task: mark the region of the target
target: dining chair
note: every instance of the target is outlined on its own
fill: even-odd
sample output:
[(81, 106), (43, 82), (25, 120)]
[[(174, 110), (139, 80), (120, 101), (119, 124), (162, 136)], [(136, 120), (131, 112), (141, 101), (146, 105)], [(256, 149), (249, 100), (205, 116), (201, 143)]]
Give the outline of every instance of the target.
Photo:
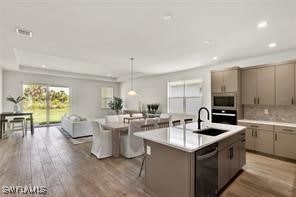
[(93, 132), (93, 140), (92, 142), (91, 153), (94, 155), (99, 159), (100, 159), (112, 156), (112, 134), (111, 130), (105, 130), (103, 129), (98, 121), (92, 121), (91, 124), (91, 128)]
[(191, 118), (187, 118), (189, 119), (184, 119), (184, 123), (186, 124), (194, 122), (193, 121), (193, 119)]
[[(152, 130), (156, 128), (156, 125), (152, 123), (153, 124), (149, 124), (141, 125), (141, 128), (145, 131)], [(140, 171), (138, 176), (142, 176), (141, 175), (143, 168), (145, 160), (145, 153), (141, 164), (141, 166)], [(145, 147), (144, 150), (145, 152)]]
[(154, 125), (154, 128), (151, 129), (153, 129), (157, 128), (157, 123), (159, 122), (159, 118), (147, 118), (146, 120), (146, 124), (149, 125)]
[(169, 126), (169, 122), (167, 121), (168, 122), (163, 121), (161, 122), (159, 122), (157, 123), (159, 128), (168, 128)]
[(173, 122), (172, 120), (172, 125), (175, 126), (181, 125), (181, 121), (179, 120), (174, 120)]
[(110, 122), (119, 122), (119, 118), (118, 115), (107, 115), (105, 118), (107, 123)]
[(131, 158), (139, 156), (143, 154), (144, 154), (144, 143), (143, 139), (133, 135), (134, 132), (143, 131), (145, 130), (140, 126), (145, 125), (145, 120), (134, 120), (130, 122), (130, 123), (128, 131), (128, 134), (120, 136), (120, 154), (127, 158)]
[(119, 121), (120, 122), (124, 122), (124, 118), (128, 118), (131, 116), (128, 114), (121, 114), (123, 115), (118, 115)]
[(143, 117), (143, 114), (141, 113), (136, 113), (132, 114), (132, 117)]

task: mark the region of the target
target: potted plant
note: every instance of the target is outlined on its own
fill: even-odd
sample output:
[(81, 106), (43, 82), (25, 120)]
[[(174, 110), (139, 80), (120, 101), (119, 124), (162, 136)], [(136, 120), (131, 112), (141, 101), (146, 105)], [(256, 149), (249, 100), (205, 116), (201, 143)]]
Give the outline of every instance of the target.
[(20, 112), (21, 111), (19, 103), (25, 99), (26, 98), (22, 96), (18, 96), (16, 99), (9, 95), (6, 99), (8, 101), (14, 103), (13, 112), (16, 113)]
[(110, 108), (111, 109), (115, 111), (118, 116), (119, 112), (120, 111), (121, 111), (123, 107), (123, 103), (122, 99), (118, 97), (114, 97), (113, 100), (108, 103), (108, 105)]
[(151, 113), (151, 104), (147, 104), (148, 113)]

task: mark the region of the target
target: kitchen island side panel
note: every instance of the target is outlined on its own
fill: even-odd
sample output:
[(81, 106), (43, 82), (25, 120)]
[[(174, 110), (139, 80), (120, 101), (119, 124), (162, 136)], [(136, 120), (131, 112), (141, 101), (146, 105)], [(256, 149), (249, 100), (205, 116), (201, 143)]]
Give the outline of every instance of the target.
[[(190, 153), (186, 152), (167, 146), (147, 140), (145, 140), (145, 180), (146, 190), (154, 197), (194, 197), (194, 193), (195, 183), (194, 179), (195, 177), (195, 163), (194, 159), (195, 159), (194, 153)], [(147, 145), (151, 147), (151, 155), (147, 155), (147, 150), (146, 152)]]

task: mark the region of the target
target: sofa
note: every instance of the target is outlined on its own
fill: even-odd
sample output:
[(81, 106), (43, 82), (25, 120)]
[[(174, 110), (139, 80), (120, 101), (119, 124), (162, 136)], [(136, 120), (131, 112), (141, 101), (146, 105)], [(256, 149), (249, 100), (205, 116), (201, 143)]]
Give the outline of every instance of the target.
[(61, 128), (65, 131), (73, 138), (77, 138), (81, 137), (90, 136), (92, 135), (91, 122), (89, 119), (80, 117), (80, 116), (72, 114), (68, 115), (66, 115), (62, 117), (61, 124)]

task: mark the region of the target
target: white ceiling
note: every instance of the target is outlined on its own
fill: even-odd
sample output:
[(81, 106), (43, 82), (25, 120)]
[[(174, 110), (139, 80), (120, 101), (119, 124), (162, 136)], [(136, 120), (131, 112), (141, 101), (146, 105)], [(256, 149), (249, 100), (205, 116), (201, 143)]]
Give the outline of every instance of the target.
[[(119, 1), (111, 0), (107, 1), (73, 0), (0, 0), (0, 34), (0, 66), (9, 69), (18, 69), (18, 65), (24, 65), (40, 68), (43, 64), (48, 69), (66, 71), (104, 76), (110, 73), (114, 77), (120, 77), (129, 74), (130, 70), (129, 56), (135, 57), (135, 72), (149, 74), (155, 74), (171, 72), (212, 64), (271, 54), (296, 49), (296, 1), (250, 0), (241, 1), (237, 0), (169, 1), (144, 0), (140, 1)], [(26, 38), (15, 34), (15, 27), (20, 27), (33, 31), (33, 38)], [(267, 20), (269, 24), (265, 29), (260, 30), (256, 28), (257, 23), (263, 20)], [(172, 14), (172, 20), (165, 21), (162, 17), (165, 13)], [(266, 46), (272, 42), (276, 42), (278, 47), (271, 49)], [(214, 41), (210, 44), (204, 44), (203, 41), (210, 39)], [(213, 56), (219, 56), (219, 61), (211, 60)]]

